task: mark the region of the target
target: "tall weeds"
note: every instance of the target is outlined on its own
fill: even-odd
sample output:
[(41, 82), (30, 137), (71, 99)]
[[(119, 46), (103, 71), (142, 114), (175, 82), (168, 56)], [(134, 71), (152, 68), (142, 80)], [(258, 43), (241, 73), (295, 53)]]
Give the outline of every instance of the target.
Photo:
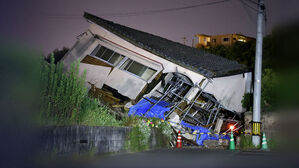
[(86, 73), (84, 72), (81, 76), (79, 73), (79, 62), (72, 63), (68, 72), (64, 72), (62, 63), (55, 64), (53, 56), (51, 56), (50, 63), (42, 62), (41, 66), (41, 74), (42, 94), (41, 117), (43, 122), (47, 124), (53, 124), (57, 125), (72, 124), (97, 125), (119, 125), (119, 121), (118, 121), (110, 114), (108, 112), (107, 108), (102, 106), (98, 106), (98, 100), (94, 99), (88, 97), (88, 93), (85, 84), (85, 79)]

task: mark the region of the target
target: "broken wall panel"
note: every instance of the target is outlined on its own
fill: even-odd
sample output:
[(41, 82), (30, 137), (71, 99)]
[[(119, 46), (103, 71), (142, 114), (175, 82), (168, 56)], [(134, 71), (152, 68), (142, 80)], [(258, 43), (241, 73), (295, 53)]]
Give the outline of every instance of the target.
[(108, 67), (110, 67), (111, 71), (112, 71), (114, 67), (111, 65), (107, 63), (95, 58), (91, 56), (88, 55), (82, 59), (81, 62), (82, 63), (101, 66)]
[(135, 99), (145, 86), (148, 83), (142, 79), (139, 78), (124, 71), (115, 68), (110, 74), (107, 79), (105, 83), (107, 85), (115, 89), (121, 94), (128, 97), (133, 100)]
[[(216, 99), (227, 109), (233, 111), (239, 112), (243, 112), (244, 110), (242, 106), (241, 101), (243, 98), (244, 93), (245, 93), (249, 90), (245, 88), (247, 88), (250, 83), (251, 85), (250, 80), (246, 79), (250, 77), (250, 75), (246, 75), (240, 74), (239, 75), (227, 76), (228, 77), (213, 78), (213, 83), (209, 84), (205, 90), (205, 92), (207, 92), (215, 96)], [(248, 74), (250, 73), (245, 73)]]
[(111, 70), (111, 67), (107, 67), (103, 66), (93, 65), (84, 63), (80, 63), (79, 70), (82, 75), (85, 70), (86, 74), (86, 79), (87, 83), (86, 84), (87, 88), (91, 88), (91, 86), (89, 83), (93, 84), (98, 88), (102, 88)]
[(115, 105), (119, 105), (121, 101), (120, 99), (115, 97), (112, 92), (106, 91), (102, 89), (100, 89), (91, 84), (91, 89), (89, 91), (89, 95), (95, 98), (102, 98), (100, 99), (104, 102), (103, 103), (110, 106)]
[(86, 55), (90, 54), (97, 45), (97, 41), (93, 36), (92, 34), (88, 32), (84, 32), (77, 41), (74, 45), (65, 55), (61, 60), (64, 64), (65, 69), (68, 70), (69, 70), (70, 65), (75, 61), (79, 60), (80, 62)]

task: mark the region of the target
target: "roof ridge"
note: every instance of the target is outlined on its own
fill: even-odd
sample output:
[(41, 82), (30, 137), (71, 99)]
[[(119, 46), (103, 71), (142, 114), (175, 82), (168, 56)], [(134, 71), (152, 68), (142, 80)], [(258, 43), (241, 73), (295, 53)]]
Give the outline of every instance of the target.
[(129, 42), (139, 47), (148, 51), (165, 59), (173, 62), (193, 71), (198, 72), (207, 77), (216, 77), (229, 75), (233, 73), (236, 74), (248, 71), (245, 65), (241, 65), (235, 61), (227, 59), (223, 57), (212, 54), (186, 45), (152, 34), (139, 30), (110, 21), (91, 14), (87, 12), (84, 12), (84, 17), (87, 19), (119, 36)]

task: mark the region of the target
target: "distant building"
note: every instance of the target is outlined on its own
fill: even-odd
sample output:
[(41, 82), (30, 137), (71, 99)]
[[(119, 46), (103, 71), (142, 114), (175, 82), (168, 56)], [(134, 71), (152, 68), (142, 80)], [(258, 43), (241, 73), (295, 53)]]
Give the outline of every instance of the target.
[(242, 35), (243, 34), (233, 34), (215, 35), (197, 34), (196, 37), (198, 37), (198, 43), (196, 43), (194, 47), (197, 48), (203, 47), (206, 48), (213, 47), (219, 45), (229, 46), (238, 41), (241, 42), (247, 42), (251, 40), (255, 40), (255, 38), (250, 37)]

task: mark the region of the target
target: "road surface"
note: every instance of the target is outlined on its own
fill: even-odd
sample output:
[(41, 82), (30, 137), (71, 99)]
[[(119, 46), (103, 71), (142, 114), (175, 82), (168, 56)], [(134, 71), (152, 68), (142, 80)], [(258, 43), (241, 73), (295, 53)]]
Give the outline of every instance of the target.
[(55, 165), (55, 167), (81, 167), (102, 168), (100, 167), (109, 168), (113, 168), (117, 167), (124, 168), (154, 168), (158, 167), (181, 168), (198, 168), (202, 167), (205, 168), (216, 167), (225, 168), (242, 167), (255, 168), (259, 167), (266, 168), (282, 167), (286, 168), (299, 167), (299, 157), (293, 154), (285, 154), (269, 152), (255, 151), (242, 151), (216, 150), (212, 150), (197, 148), (186, 148), (182, 149), (166, 149), (154, 150), (142, 152), (134, 153), (116, 154), (100, 156), (97, 156), (91, 160), (87, 161), (81, 161), (77, 162), (69, 161), (70, 164), (66, 165)]

